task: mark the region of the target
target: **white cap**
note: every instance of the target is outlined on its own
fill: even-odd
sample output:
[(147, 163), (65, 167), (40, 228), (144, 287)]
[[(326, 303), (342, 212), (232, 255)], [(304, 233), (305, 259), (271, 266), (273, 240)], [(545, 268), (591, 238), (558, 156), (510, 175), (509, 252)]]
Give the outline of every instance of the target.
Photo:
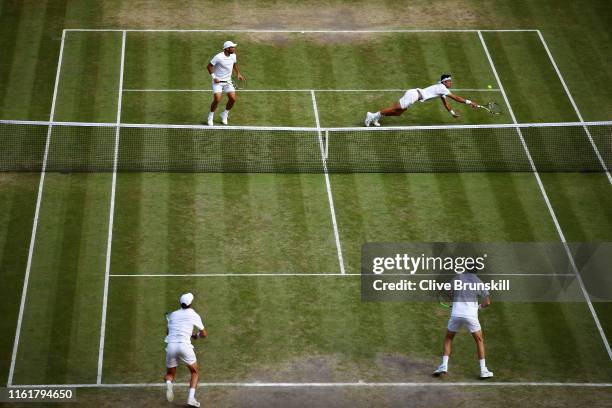
[(231, 41), (225, 41), (223, 45), (223, 49), (226, 49), (232, 47), (236, 47), (237, 45), (237, 44)]
[(180, 304), (183, 304), (187, 306), (191, 305), (192, 302), (194, 298), (193, 294), (189, 293), (187, 293), (180, 296)]

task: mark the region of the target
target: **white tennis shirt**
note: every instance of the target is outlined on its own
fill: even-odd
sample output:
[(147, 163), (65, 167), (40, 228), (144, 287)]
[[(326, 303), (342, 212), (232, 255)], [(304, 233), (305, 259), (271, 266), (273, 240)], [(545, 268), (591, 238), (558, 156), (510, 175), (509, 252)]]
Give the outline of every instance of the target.
[(425, 102), (426, 100), (450, 94), (450, 90), (444, 85), (440, 83), (435, 84), (423, 89), (418, 89), (420, 92), (423, 98), (420, 102)]
[(214, 66), (213, 71), (216, 77), (223, 81), (231, 79), (232, 70), (234, 65), (237, 61), (235, 53), (226, 56), (224, 52), (220, 52), (211, 59), (210, 64)]
[[(489, 292), (485, 290), (466, 290), (462, 291), (454, 291), (454, 294), (452, 306), (451, 316), (477, 319), (479, 308), (478, 297), (483, 298), (489, 296)], [(465, 283), (483, 283), (474, 273), (462, 273), (454, 277), (451, 281), (458, 280)]]
[(166, 337), (166, 343), (187, 343), (191, 344), (191, 334), (192, 336), (194, 326), (199, 330), (205, 329), (201, 318), (193, 309), (189, 308), (187, 309), (180, 309), (173, 312), (169, 315), (168, 328), (168, 334)]

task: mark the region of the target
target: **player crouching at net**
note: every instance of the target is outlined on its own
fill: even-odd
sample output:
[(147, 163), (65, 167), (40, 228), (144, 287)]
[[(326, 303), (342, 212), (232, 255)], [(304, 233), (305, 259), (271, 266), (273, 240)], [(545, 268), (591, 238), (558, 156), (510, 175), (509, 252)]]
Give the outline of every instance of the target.
[(227, 125), (229, 113), (236, 101), (236, 92), (231, 78), (232, 72), (235, 72), (239, 80), (245, 80), (241, 74), (236, 63), (236, 44), (231, 41), (226, 41), (223, 45), (223, 51), (214, 56), (207, 66), (207, 69), (212, 78), (213, 99), (207, 119), (207, 124), (213, 127), (213, 122), (214, 114), (224, 91), (228, 96), (228, 101), (225, 109), (220, 115), (222, 123)]
[[(463, 327), (469, 330), (475, 340), (480, 367), (480, 378), (483, 379), (493, 377), (493, 372), (489, 371), (485, 362), (485, 351), (483, 335), (478, 318), (479, 309), (487, 308), (491, 303), (488, 290), (476, 290), (464, 289), (458, 291), (456, 290), (452, 292), (452, 310), (448, 325), (443, 347), (443, 352), (442, 363), (433, 373), (434, 376), (439, 376), (448, 372), (448, 362), (451, 352), (452, 342), (457, 332)], [(482, 286), (482, 281), (475, 275), (474, 270), (455, 275), (451, 282), (454, 288), (459, 286), (454, 282), (458, 280), (462, 287), (468, 288), (469, 286), (478, 287), (478, 283)], [(482, 298), (482, 303), (478, 304), (478, 297)]]
[(454, 112), (446, 98), (447, 96), (452, 99), (460, 103), (464, 103), (470, 105), (474, 108), (479, 107), (475, 102), (453, 94), (449, 90), (452, 85), (452, 80), (450, 74), (445, 74), (441, 76), (440, 82), (423, 89), (418, 88), (407, 90), (401, 99), (391, 106), (375, 113), (367, 112), (365, 122), (366, 127), (371, 125), (380, 126), (380, 121), (383, 116), (399, 116), (417, 101), (423, 102), (436, 97), (440, 97), (444, 106), (453, 117), (458, 118), (458, 114)]
[[(199, 378), (199, 371), (196, 358), (191, 339), (204, 338), (207, 336), (205, 329), (200, 316), (191, 308), (194, 296), (190, 293), (185, 293), (180, 298), (180, 302), (181, 308), (166, 316), (168, 321), (166, 341), (167, 345), (166, 352), (166, 362), (167, 372), (165, 376), (166, 386), (166, 397), (169, 402), (173, 401), (174, 396), (172, 383), (176, 375), (176, 369), (179, 360), (186, 364), (191, 373), (190, 386), (187, 405), (197, 407), (201, 405), (195, 398), (195, 393)], [(194, 325), (198, 330), (197, 334), (193, 334), (193, 329)]]

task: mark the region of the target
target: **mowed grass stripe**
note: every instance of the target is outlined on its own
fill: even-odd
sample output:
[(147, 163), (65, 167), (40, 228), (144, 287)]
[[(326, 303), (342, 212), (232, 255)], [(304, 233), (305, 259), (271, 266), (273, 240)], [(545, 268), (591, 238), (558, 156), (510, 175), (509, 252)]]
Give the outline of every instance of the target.
[(34, 173), (1, 173), (0, 178), (0, 230), (0, 275), (4, 281), (0, 288), (0, 314), (4, 317), (0, 321), (0, 330), (3, 334), (0, 338), (0, 383), (6, 383), (9, 370), (20, 301), (21, 292), (27, 261), (28, 249), (39, 181), (39, 175)]
[(0, 64), (0, 100), (1, 114), (3, 118), (12, 119), (21, 119), (44, 120), (48, 119), (54, 82), (55, 72), (59, 50), (59, 41), (61, 37), (61, 29), (57, 24), (62, 22), (66, 11), (66, 1), (55, 2), (53, 7), (25, 7), (21, 5), (5, 2), (0, 11), (1, 26), (3, 27), (2, 40), (2, 48), (6, 56)]
[[(8, 3), (0, 18), (4, 20), (2, 27), (1, 43), (5, 59), (0, 65), (0, 76), (3, 86), (0, 86), (0, 99), (3, 117), (12, 119), (17, 118), (29, 119), (29, 105), (33, 105), (31, 99), (41, 89), (33, 90), (36, 83), (36, 74), (37, 64), (28, 64), (28, 61), (44, 58), (44, 54), (40, 56), (44, 24), (44, 10), (24, 9)], [(45, 116), (38, 116), (38, 119), (48, 119), (48, 108)], [(12, 17), (17, 24), (6, 20)]]

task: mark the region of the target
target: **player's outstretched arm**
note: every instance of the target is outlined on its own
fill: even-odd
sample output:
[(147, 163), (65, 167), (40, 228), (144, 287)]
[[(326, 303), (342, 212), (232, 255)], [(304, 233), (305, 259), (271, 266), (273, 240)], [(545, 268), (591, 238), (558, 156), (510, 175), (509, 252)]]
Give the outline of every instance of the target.
[(448, 94), (447, 96), (450, 98), (456, 101), (456, 102), (463, 103), (470, 105), (473, 108), (477, 108), (478, 106), (479, 105), (475, 102), (465, 98), (459, 96), (452, 93)]

